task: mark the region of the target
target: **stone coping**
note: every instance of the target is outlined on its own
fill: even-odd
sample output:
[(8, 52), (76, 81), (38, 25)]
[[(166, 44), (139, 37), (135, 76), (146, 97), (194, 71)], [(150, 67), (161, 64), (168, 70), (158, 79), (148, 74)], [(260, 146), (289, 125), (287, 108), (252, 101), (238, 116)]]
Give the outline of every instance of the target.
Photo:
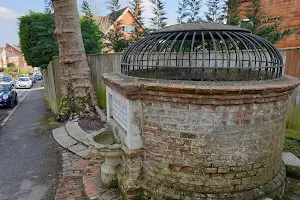
[[(276, 97), (285, 95), (290, 92), (299, 85), (300, 81), (299, 79), (289, 76), (285, 76), (279, 80), (246, 82), (245, 81), (237, 82), (212, 82), (208, 81), (204, 82), (194, 81), (167, 80), (147, 79), (127, 76), (117, 73), (111, 73), (109, 74), (103, 74), (103, 79), (105, 84), (119, 93), (126, 98), (131, 100), (138, 99), (149, 99), (165, 101), (182, 102), (182, 101), (186, 102), (185, 99), (190, 99), (187, 103), (198, 103), (205, 104), (204, 98), (209, 100), (206, 104), (219, 104), (211, 101), (210, 99), (225, 100), (223, 99), (238, 100), (244, 100), (241, 102), (233, 102), (233, 104), (246, 103), (253, 103), (257, 100), (259, 103), (259, 99), (267, 97)], [(249, 98), (251, 102), (243, 101)], [(229, 104), (229, 102), (224, 102), (220, 104)], [(198, 98), (202, 98), (201, 102)], [(265, 101), (273, 101), (269, 99)]]

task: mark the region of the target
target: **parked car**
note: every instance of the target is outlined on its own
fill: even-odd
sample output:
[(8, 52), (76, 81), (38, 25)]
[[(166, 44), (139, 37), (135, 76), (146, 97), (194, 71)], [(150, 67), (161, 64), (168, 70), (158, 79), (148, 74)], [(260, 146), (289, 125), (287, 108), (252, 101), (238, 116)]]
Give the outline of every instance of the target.
[(4, 76), (1, 78), (1, 82), (9, 83), (13, 86), (15, 86), (15, 80), (10, 76)]
[(31, 79), (33, 85), (34, 83), (35, 85), (36, 81), (35, 77), (32, 76), (28, 77)]
[(14, 88), (11, 84), (7, 83), (0, 83), (0, 105), (3, 106), (11, 108), (15, 106), (18, 102), (17, 93), (14, 89)]
[(42, 76), (38, 74), (37, 74), (33, 77), (37, 80), (42, 80)]
[(16, 88), (26, 88), (30, 89), (32, 86), (32, 82), (30, 78), (28, 77), (19, 77), (16, 83)]

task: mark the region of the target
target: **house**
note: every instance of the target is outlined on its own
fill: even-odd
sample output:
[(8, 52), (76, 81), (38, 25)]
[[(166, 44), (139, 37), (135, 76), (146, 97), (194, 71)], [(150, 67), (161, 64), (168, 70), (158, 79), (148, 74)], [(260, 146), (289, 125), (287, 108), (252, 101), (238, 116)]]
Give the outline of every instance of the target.
[[(111, 30), (113, 30), (116, 24), (119, 23), (120, 26), (125, 38), (130, 39), (131, 38), (133, 34), (132, 33), (136, 31), (137, 27), (136, 26), (137, 24), (141, 25), (138, 27), (139, 31), (144, 31), (145, 28), (138, 21), (132, 12), (129, 8), (130, 7), (126, 7), (117, 11), (116, 12), (116, 16), (117, 20), (113, 22), (111, 18), (111, 14), (106, 15), (108, 16), (94, 16), (94, 18), (100, 29), (104, 34), (104, 35), (108, 34)], [(104, 43), (110, 42), (108, 41), (104, 41)]]
[[(260, 4), (262, 11), (263, 12), (267, 13), (272, 16), (278, 16), (283, 17), (283, 22), (282, 20), (281, 27), (284, 29), (296, 29), (296, 28), (300, 29), (300, 0), (260, 0)], [(293, 34), (289, 36), (288, 36), (276, 43), (276, 47), (281, 48), (300, 47), (300, 34)], [(247, 5), (251, 5), (249, 0), (238, 0), (241, 4), (241, 10), (247, 6)]]
[(11, 52), (5, 50), (7, 49), (4, 48), (0, 48), (0, 66), (1, 68), (6, 67), (7, 67), (7, 64), (12, 63), (13, 63), (17, 66), (19, 66), (20, 61), (19, 60), (19, 56)]
[[(27, 66), (23, 55), (21, 51), (20, 46), (11, 45), (7, 43), (6, 42), (6, 47), (4, 48), (6, 52), (7, 57), (15, 57), (10, 59), (12, 59), (11, 61), (15, 63), (17, 67), (23, 68)], [(17, 57), (18, 57), (18, 59), (14, 58)]]

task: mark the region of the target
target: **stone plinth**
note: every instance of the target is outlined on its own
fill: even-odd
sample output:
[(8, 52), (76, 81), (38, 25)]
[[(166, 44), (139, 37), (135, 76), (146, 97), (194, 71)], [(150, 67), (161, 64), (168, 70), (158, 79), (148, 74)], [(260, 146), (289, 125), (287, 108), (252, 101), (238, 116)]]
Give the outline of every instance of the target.
[(258, 199), (266, 197), (275, 198), (281, 196), (284, 186), (285, 168), (281, 158), (285, 128), (286, 113), (289, 93), (298, 85), (298, 80), (291, 77), (285, 77), (277, 81), (235, 82), (208, 82), (149, 80), (110, 74), (103, 77), (108, 91), (112, 91), (120, 95), (130, 104), (139, 104), (139, 110), (134, 111), (138, 116), (139, 120), (133, 116), (128, 117), (136, 126), (134, 134), (141, 134), (141, 146), (144, 150), (141, 163), (142, 171), (142, 178), (139, 183), (144, 194), (159, 199), (169, 198), (174, 199), (203, 199), (207, 198), (216, 200), (223, 199)]

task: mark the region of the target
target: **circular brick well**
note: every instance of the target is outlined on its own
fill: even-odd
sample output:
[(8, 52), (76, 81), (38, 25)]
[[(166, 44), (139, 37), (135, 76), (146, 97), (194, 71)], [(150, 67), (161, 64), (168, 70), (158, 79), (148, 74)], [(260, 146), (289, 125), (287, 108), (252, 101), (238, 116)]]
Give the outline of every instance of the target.
[(142, 118), (140, 126), (144, 152), (142, 162), (142, 175), (139, 179), (144, 195), (152, 196), (156, 199), (212, 199), (216, 200), (225, 199), (260, 199), (265, 197), (276, 198), (281, 196), (284, 188), (285, 168), (281, 158), (285, 128), (286, 113), (289, 93), (298, 85), (298, 80), (287, 76), (278, 80), (270, 81), (240, 82), (217, 82), (170, 81), (164, 80), (144, 79), (124, 76), (119, 74), (104, 76), (105, 85), (131, 101), (140, 101), (142, 106), (140, 111)]

